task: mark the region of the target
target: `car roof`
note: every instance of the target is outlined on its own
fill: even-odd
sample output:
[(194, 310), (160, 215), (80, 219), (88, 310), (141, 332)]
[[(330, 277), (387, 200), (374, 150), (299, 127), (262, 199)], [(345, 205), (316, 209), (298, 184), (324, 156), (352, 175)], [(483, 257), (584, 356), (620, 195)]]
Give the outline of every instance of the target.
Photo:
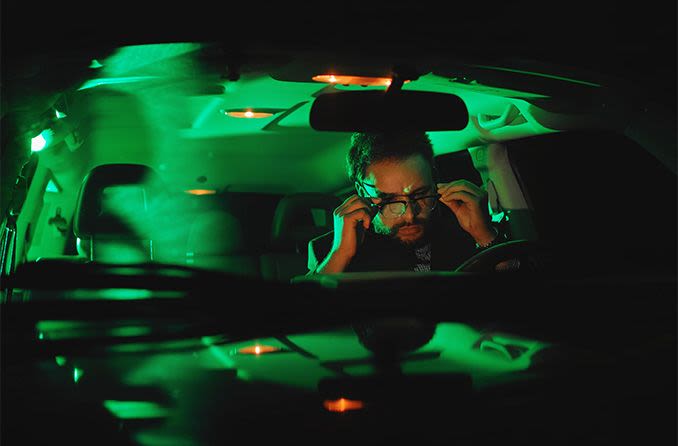
[[(603, 90), (605, 95), (651, 96), (675, 108), (675, 95), (667, 94), (665, 88), (675, 88), (675, 62), (675, 23), (659, 8), (637, 9), (605, 2), (588, 5), (576, 1), (547, 12), (532, 1), (482, 7), (457, 5), (448, 13), (431, 2), (385, 7), (377, 4), (312, 7), (299, 4), (219, 6), (200, 1), (193, 2), (189, 8), (146, 10), (132, 2), (121, 2), (102, 11), (84, 2), (43, 5), (39, 20), (27, 4), (12, 1), (3, 3), (3, 91), (3, 124), (24, 131), (64, 98), (58, 95), (65, 89), (77, 92), (66, 97), (74, 117), (80, 104), (103, 149), (94, 164), (120, 159), (149, 164), (170, 176), (170, 183), (184, 189), (195, 187), (266, 192), (335, 191), (346, 185), (344, 158), (350, 134), (311, 131), (306, 124), (310, 103), (328, 87), (309, 79), (313, 74), (340, 64), (359, 67), (360, 72), (383, 73), (402, 63), (422, 76), (404, 88), (447, 91), (461, 96), (471, 111), (495, 118), (516, 104), (527, 117), (527, 125), (516, 126), (497, 138), (518, 138), (550, 131), (527, 112), (535, 103), (547, 112), (582, 112), (576, 108)], [(469, 127), (461, 132), (442, 132), (431, 135), (438, 155), (486, 142), (483, 135)], [(266, 122), (226, 121), (223, 111), (249, 107), (273, 109), (278, 113)]]

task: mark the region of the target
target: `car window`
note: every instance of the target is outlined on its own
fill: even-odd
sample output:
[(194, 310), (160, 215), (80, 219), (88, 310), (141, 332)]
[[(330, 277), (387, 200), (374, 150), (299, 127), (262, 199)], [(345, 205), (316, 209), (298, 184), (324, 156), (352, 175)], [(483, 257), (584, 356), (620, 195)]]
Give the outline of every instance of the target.
[(542, 240), (562, 247), (570, 246), (570, 252), (579, 252), (579, 259), (570, 261), (577, 263), (588, 257), (596, 257), (596, 268), (634, 267), (663, 265), (671, 269), (675, 263), (676, 227), (676, 175), (649, 153), (628, 137), (608, 131), (576, 131), (534, 137), (508, 143), (508, 153), (532, 209), (537, 232)]

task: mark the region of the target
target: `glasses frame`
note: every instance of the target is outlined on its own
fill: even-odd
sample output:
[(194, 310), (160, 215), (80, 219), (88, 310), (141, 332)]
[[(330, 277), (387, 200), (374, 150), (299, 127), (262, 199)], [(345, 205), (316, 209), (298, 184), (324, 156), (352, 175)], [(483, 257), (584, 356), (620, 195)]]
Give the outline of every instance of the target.
[[(438, 205), (438, 201), (442, 195), (438, 193), (419, 197), (413, 200), (408, 194), (406, 200), (390, 200), (379, 203), (375, 203), (370, 200), (370, 206), (373, 208), (377, 208), (379, 213), (386, 218), (398, 218), (405, 214), (409, 205), (423, 199), (430, 198), (436, 198), (433, 206), (426, 209), (430, 212), (434, 210)], [(383, 212), (383, 208), (388, 205), (398, 203), (403, 204), (403, 212), (395, 217), (386, 216)], [(365, 186), (376, 188), (376, 186), (371, 184), (358, 181), (355, 182), (367, 193)], [(376, 197), (365, 196), (364, 198), (368, 198), (371, 199)], [(423, 209), (418, 203), (419, 209)]]

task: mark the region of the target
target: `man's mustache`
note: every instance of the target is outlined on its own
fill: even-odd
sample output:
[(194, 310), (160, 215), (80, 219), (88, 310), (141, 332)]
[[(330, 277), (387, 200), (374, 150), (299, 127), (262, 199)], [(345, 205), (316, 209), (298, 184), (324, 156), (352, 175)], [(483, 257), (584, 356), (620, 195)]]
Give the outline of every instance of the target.
[(420, 225), (426, 227), (428, 223), (428, 221), (424, 219), (415, 219), (413, 222), (409, 223), (400, 223), (394, 226), (394, 229), (397, 230), (403, 227), (416, 225)]

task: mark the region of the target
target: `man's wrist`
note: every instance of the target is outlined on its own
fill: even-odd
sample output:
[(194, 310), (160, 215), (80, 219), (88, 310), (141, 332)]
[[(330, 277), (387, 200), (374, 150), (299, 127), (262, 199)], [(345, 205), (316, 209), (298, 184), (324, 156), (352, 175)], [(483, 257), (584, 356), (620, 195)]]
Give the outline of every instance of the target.
[(331, 250), (323, 261), (316, 270), (317, 273), (334, 273), (343, 272), (350, 262), (353, 256), (349, 255), (338, 250)]
[(477, 247), (484, 247), (488, 246), (494, 242), (500, 235), (499, 231), (495, 227), (490, 225), (483, 230), (478, 234), (474, 236), (474, 238)]
[(507, 235), (494, 226), (492, 228), (494, 235), (490, 240), (484, 243), (480, 243), (479, 241), (476, 241), (476, 249), (485, 249), (493, 246), (503, 242), (507, 240)]

